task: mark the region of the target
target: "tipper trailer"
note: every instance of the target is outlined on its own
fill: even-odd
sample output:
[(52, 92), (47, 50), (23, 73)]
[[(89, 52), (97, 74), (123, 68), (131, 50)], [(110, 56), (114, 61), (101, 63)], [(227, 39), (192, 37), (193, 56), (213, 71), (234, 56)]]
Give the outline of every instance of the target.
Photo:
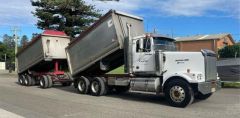
[(64, 86), (70, 86), (72, 82), (70, 75), (66, 72), (68, 72), (68, 67), (66, 57), (65, 49), (70, 41), (70, 39), (65, 33), (57, 31), (51, 30), (46, 30), (40, 35), (36, 37), (26, 46), (17, 53), (18, 67), (18, 80), (21, 85), (32, 86), (30, 85), (40, 84), (41, 89), (42, 88), (47, 88), (51, 87), (55, 83), (60, 83)]
[[(113, 90), (121, 92), (129, 90), (137, 91), (154, 92), (157, 94), (164, 93), (170, 105), (178, 107), (184, 107), (191, 103), (194, 98), (205, 99), (209, 97), (214, 92), (220, 88), (220, 81), (217, 76), (216, 67), (216, 55), (214, 52), (207, 50), (203, 50), (200, 52), (178, 52), (170, 51), (174, 45), (174, 40), (167, 37), (156, 35), (148, 35), (144, 34), (143, 18), (116, 11), (111, 10), (101, 18), (87, 30), (82, 33), (79, 37), (70, 43), (66, 50), (69, 69), (74, 81), (74, 85), (81, 94), (86, 94), (89, 92), (93, 95), (97, 96), (106, 94), (108, 91)], [(125, 72), (127, 74), (106, 74), (106, 73), (124, 64)]]

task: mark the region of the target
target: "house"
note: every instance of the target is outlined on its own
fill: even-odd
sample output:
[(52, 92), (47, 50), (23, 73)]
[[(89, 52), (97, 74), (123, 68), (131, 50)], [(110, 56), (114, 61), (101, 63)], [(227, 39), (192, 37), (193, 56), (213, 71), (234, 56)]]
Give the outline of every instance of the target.
[(224, 34), (217, 34), (203, 35), (199, 35), (184, 37), (177, 37), (175, 38), (176, 42), (176, 46), (179, 51), (200, 51), (202, 49), (207, 49), (212, 50), (217, 53), (219, 49), (220, 49), (226, 46), (235, 44), (235, 43), (231, 35), (226, 33), (222, 33)]

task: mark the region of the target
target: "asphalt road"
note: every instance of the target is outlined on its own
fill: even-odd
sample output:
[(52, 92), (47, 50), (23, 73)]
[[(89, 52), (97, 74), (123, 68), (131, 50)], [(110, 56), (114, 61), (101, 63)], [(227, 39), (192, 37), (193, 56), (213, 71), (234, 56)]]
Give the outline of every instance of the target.
[(72, 118), (76, 117), (83, 118), (150, 118), (154, 117), (163, 118), (238, 118), (240, 115), (240, 89), (222, 89), (216, 93), (208, 99), (204, 101), (196, 101), (192, 104), (186, 108), (177, 108), (169, 106), (163, 96), (157, 96), (152, 94), (140, 93), (136, 93), (132, 92), (121, 94), (112, 94), (105, 96), (98, 97), (87, 95), (83, 95), (77, 94), (76, 90), (72, 87), (67, 87), (55, 86), (54, 88), (46, 89), (42, 89), (37, 86), (27, 87), (18, 85), (17, 78), (15, 74), (9, 74), (0, 72), (0, 118), (20, 118), (24, 117), (31, 118), (52, 118), (54, 117), (63, 118), (67, 117)]

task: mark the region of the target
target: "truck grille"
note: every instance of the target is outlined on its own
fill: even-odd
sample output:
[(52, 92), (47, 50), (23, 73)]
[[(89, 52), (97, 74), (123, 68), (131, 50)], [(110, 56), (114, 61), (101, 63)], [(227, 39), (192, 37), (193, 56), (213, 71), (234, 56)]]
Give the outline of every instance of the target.
[(217, 79), (217, 75), (216, 62), (216, 57), (214, 56), (206, 56), (205, 59), (205, 71), (206, 75), (205, 78), (206, 76), (206, 81), (215, 80)]

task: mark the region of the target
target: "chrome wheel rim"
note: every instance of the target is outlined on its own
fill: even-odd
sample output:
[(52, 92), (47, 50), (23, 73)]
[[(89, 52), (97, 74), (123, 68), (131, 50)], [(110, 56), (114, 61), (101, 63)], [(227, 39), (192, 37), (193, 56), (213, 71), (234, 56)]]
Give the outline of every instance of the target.
[(28, 84), (28, 82), (26, 78), (25, 77), (24, 81), (27, 86)]
[(19, 80), (20, 84), (23, 84), (23, 81), (21, 77)]
[(84, 91), (86, 87), (84, 81), (80, 80), (78, 84), (78, 88), (80, 91)]
[(97, 93), (99, 91), (100, 87), (98, 83), (99, 82), (93, 81), (91, 85), (91, 88), (92, 92)]
[(173, 86), (170, 90), (170, 95), (171, 99), (175, 102), (182, 102), (185, 98), (185, 92), (183, 88), (179, 86)]
[(43, 80), (40, 80), (40, 86), (43, 86)]

